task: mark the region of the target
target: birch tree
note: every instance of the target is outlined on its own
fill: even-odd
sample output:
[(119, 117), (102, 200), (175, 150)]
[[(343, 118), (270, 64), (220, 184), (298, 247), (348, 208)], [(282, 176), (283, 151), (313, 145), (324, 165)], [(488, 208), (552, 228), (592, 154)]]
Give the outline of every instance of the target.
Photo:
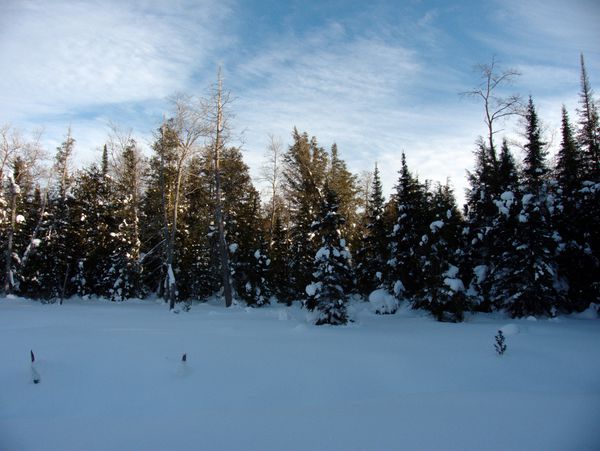
[(40, 173), (39, 163), (43, 156), (42, 148), (39, 142), (40, 134), (35, 134), (31, 140), (25, 140), (19, 132), (6, 125), (0, 128), (0, 225), (6, 238), (4, 257), (4, 273), (2, 289), (5, 295), (10, 293), (15, 285), (14, 274), (14, 263), (22, 261), (20, 257), (15, 254), (15, 236), (18, 224), (25, 221), (24, 216), (18, 211), (23, 204), (20, 200), (31, 192), (33, 188), (33, 181)]

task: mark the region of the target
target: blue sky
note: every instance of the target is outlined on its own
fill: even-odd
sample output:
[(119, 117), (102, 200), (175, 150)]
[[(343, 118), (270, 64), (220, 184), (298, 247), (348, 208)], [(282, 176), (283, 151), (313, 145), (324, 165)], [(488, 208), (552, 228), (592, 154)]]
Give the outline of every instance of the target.
[[(253, 174), (257, 175), (270, 133), (280, 137), (287, 146), (293, 126), (316, 137), (327, 148), (335, 141), (353, 172), (370, 169), (378, 161), (387, 193), (395, 182), (402, 150), (406, 152), (409, 166), (422, 177), (444, 182), (449, 176), (460, 199), (465, 186), (465, 170), (473, 165), (472, 153), (477, 136), (484, 133), (481, 104), (457, 94), (476, 85), (479, 76), (472, 68), (495, 57), (500, 66), (519, 69), (523, 74), (509, 91), (533, 96), (548, 132), (548, 140), (557, 143), (560, 108), (564, 102), (574, 117), (579, 87), (579, 54), (583, 51), (592, 85), (600, 89), (600, 4), (595, 0), (559, 1), (555, 0), (447, 1), (233, 1), (131, 1), (115, 0), (77, 1), (55, 0), (45, 1), (3, 0), (0, 21), (0, 58), (4, 68), (0, 83), (0, 124), (9, 123), (25, 131), (44, 128), (43, 141), (51, 152), (61, 142), (70, 124), (78, 142), (77, 153), (80, 163), (94, 160), (107, 137), (109, 121), (131, 130), (140, 143), (146, 147), (169, 106), (165, 98), (176, 92), (204, 95), (221, 64), (226, 86), (233, 94), (234, 126)], [(506, 134), (513, 137), (519, 132), (515, 122), (504, 125)]]

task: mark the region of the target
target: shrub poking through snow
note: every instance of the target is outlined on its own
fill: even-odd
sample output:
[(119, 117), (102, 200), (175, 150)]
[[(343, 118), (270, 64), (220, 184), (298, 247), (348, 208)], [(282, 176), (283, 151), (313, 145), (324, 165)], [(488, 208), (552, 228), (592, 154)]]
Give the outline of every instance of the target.
[(35, 356), (32, 350), (30, 350), (31, 366), (31, 368), (32, 380), (34, 384), (38, 384), (41, 380), (41, 378), (34, 365), (35, 360)]
[(494, 345), (494, 347), (498, 355), (502, 355), (506, 352), (507, 347), (505, 343), (505, 337), (500, 329), (495, 337), (496, 342)]

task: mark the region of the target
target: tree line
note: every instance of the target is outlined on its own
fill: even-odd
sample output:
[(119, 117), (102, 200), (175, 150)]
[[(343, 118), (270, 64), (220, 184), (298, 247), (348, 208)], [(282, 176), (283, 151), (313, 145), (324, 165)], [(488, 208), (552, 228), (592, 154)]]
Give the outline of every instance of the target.
[[(482, 100), (487, 134), (476, 143), (474, 171), (469, 172), (466, 205), (460, 210), (450, 185), (419, 180), (401, 153), (397, 184), (386, 202), (377, 166), (363, 178), (350, 173), (335, 144), (327, 150), (313, 137), (294, 129), (288, 149), (272, 137), (262, 174), (270, 190), (264, 203), (253, 184), (240, 149), (230, 144), (228, 97), (219, 80), (210, 96), (200, 99), (181, 95), (171, 99), (172, 111), (155, 132), (151, 157), (144, 157), (135, 139), (115, 129), (103, 150), (101, 160), (77, 171), (72, 168), (75, 140), (69, 132), (55, 154), (52, 168), (43, 168), (39, 139), (25, 139), (9, 125), (0, 129), (0, 228), (3, 253), (2, 291), (51, 302), (71, 296), (100, 296), (116, 301), (157, 295), (174, 306), (220, 294), (230, 306), (233, 297), (258, 308), (274, 300), (289, 304), (299, 299), (307, 309), (316, 311), (316, 324), (345, 324), (348, 320), (346, 307), (349, 297), (386, 293), (396, 300), (378, 313), (393, 313), (401, 299), (443, 321), (462, 321), (467, 311), (505, 311), (514, 317), (581, 311), (600, 301), (600, 127), (597, 106), (582, 57), (580, 101), (575, 126), (563, 106), (560, 149), (551, 163), (533, 98), (525, 102), (518, 96), (500, 96), (501, 89), (517, 75), (516, 71), (500, 71), (494, 62), (481, 66), (481, 84), (465, 94)], [(517, 161), (507, 139), (497, 142), (497, 123), (511, 114), (522, 117), (522, 161)], [(41, 183), (43, 171), (50, 169), (47, 183)]]

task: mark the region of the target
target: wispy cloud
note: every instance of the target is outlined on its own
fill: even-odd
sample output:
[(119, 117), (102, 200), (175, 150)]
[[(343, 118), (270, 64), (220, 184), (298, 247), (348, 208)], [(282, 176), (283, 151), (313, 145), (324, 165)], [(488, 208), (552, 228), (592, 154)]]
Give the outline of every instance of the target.
[(0, 38), (0, 59), (8, 68), (0, 79), (0, 90), (4, 111), (10, 112), (13, 120), (36, 114), (58, 115), (76, 110), (89, 110), (102, 105), (144, 101), (165, 96), (177, 89), (189, 85), (195, 70), (210, 56), (215, 47), (222, 45), (216, 32), (221, 20), (229, 12), (226, 3), (220, 3), (218, 8), (208, 2), (169, 2), (169, 9), (157, 2), (82, 1), (12, 2), (4, 8)]
[[(406, 151), (411, 165), (422, 177), (442, 181), (451, 177), (461, 196), (464, 188), (465, 167), (470, 165), (473, 142), (478, 132), (479, 114), (476, 106), (467, 102), (461, 102), (456, 91), (450, 93), (451, 103), (447, 102), (447, 95), (429, 103), (424, 101), (440, 85), (456, 85), (456, 74), (452, 69), (438, 70), (427, 67), (415, 48), (403, 45), (402, 41), (391, 41), (380, 37), (348, 36), (343, 25), (334, 22), (325, 30), (306, 36), (291, 35), (281, 39), (253, 58), (236, 67), (230, 76), (236, 80), (247, 79), (252, 88), (240, 94), (236, 107), (238, 123), (246, 128), (246, 156), (252, 167), (258, 167), (270, 132), (288, 139), (293, 126), (317, 136), (322, 145), (328, 146), (335, 142), (353, 170), (371, 169), (377, 160), (388, 192), (396, 182), (401, 152)], [(473, 127), (464, 127), (466, 117), (473, 117)]]

